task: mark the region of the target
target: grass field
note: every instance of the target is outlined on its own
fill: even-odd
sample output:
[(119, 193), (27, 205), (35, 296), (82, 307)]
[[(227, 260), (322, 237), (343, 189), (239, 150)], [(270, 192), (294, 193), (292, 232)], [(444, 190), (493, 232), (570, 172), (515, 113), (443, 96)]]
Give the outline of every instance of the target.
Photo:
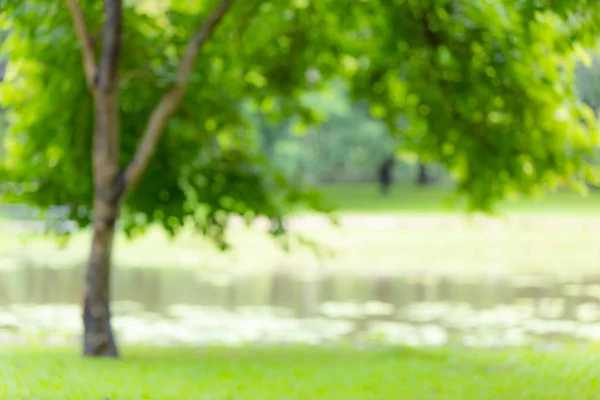
[(424, 400), (431, 399), (467, 400), (538, 399), (591, 400), (600, 396), (600, 372), (597, 367), (598, 355), (574, 351), (563, 354), (546, 354), (516, 351), (488, 352), (461, 350), (420, 351), (405, 349), (370, 350), (293, 348), (249, 349), (205, 349), (136, 350), (126, 351), (124, 361), (82, 359), (71, 351), (21, 349), (12, 351), (0, 350), (0, 398), (15, 400), (59, 399), (63, 400), (94, 399), (126, 400), (149, 399), (165, 400), (210, 399), (328, 399), (351, 400), (374, 399)]
[[(115, 261), (120, 266), (171, 268), (172, 267), (220, 269), (243, 271), (286, 266), (301, 267), (317, 265), (350, 271), (366, 269), (370, 271), (383, 270), (403, 273), (408, 270), (441, 271), (445, 273), (483, 272), (518, 273), (563, 271), (565, 265), (570, 265), (570, 270), (580, 272), (597, 270), (599, 257), (597, 239), (600, 234), (600, 223), (594, 222), (592, 217), (600, 217), (600, 193), (594, 192), (585, 199), (573, 193), (557, 193), (540, 202), (530, 200), (504, 203), (501, 209), (516, 217), (534, 217), (551, 226), (533, 226), (520, 222), (505, 224), (500, 219), (495, 227), (470, 226), (459, 214), (452, 214), (443, 208), (443, 199), (451, 192), (446, 188), (434, 188), (397, 187), (389, 197), (380, 197), (376, 185), (336, 185), (322, 188), (326, 198), (339, 206), (340, 214), (351, 214), (394, 221), (392, 217), (416, 217), (415, 223), (382, 230), (367, 224), (347, 228), (321, 228), (310, 230), (309, 236), (334, 253), (333, 257), (318, 261), (308, 249), (287, 254), (265, 235), (246, 230), (232, 230), (229, 236), (234, 247), (230, 252), (222, 253), (196, 233), (187, 232), (170, 241), (157, 229), (151, 229), (148, 234), (131, 242), (120, 236), (115, 249)], [(56, 242), (48, 238), (25, 238), (3, 230), (0, 234), (0, 268), (19, 260), (29, 260), (35, 263), (58, 266), (70, 266), (83, 263), (87, 256), (90, 240), (87, 232), (76, 234), (65, 249), (58, 249)], [(568, 229), (555, 222), (560, 216), (575, 217), (574, 227)]]
[[(332, 184), (316, 187), (323, 195), (326, 202), (336, 207), (337, 211), (341, 213), (398, 214), (432, 214), (460, 212), (460, 209), (453, 209), (447, 205), (447, 201), (454, 193), (453, 189), (447, 185), (425, 187), (403, 184), (394, 186), (388, 196), (382, 196), (376, 183), (364, 184)], [(564, 191), (550, 194), (540, 199), (524, 198), (503, 201), (498, 204), (499, 211), (510, 213), (515, 213), (584, 214), (600, 214), (600, 190), (591, 190), (587, 196), (582, 196), (574, 192)], [(11, 217), (0, 212), (0, 221)]]
[[(322, 248), (332, 252), (320, 260), (307, 248), (299, 248), (287, 254), (268, 236), (249, 230), (234, 230), (229, 235), (233, 248), (224, 254), (197, 233), (187, 232), (170, 241), (159, 229), (152, 230), (146, 235), (131, 242), (119, 235), (115, 248), (114, 260), (119, 267), (152, 268), (182, 268), (221, 273), (253, 273), (284, 267), (301, 273), (306, 270), (332, 269), (349, 273), (404, 273), (417, 271), (447, 274), (453, 276), (484, 273), (502, 274), (555, 273), (568, 271), (574, 273), (597, 272), (600, 261), (598, 242), (600, 227), (598, 223), (586, 226), (588, 219), (574, 223), (582, 225), (568, 228), (560, 226), (560, 222), (551, 227), (500, 223), (496, 226), (460, 224), (460, 218), (442, 217), (422, 221), (418, 216), (413, 225), (394, 227), (384, 230), (367, 227), (321, 229), (308, 232), (309, 236)], [(0, 268), (3, 260), (8, 267), (27, 261), (39, 265), (66, 267), (84, 264), (90, 244), (89, 234), (85, 232), (74, 236), (66, 248), (59, 248), (51, 238), (32, 238), (25, 240), (10, 234), (0, 233)]]
[[(385, 197), (380, 195), (376, 184), (337, 184), (319, 187), (326, 200), (336, 206), (341, 213), (419, 213), (444, 213), (457, 212), (448, 206), (446, 201), (453, 193), (453, 189), (447, 186), (420, 187), (405, 185), (400, 185), (393, 187), (389, 195)], [(498, 204), (498, 211), (512, 213), (583, 214), (600, 214), (600, 191), (592, 191), (585, 197), (573, 192), (564, 191), (550, 194), (540, 199), (525, 198), (504, 201)]]
[[(221, 269), (241, 271), (270, 268), (283, 265), (300, 267), (316, 265), (351, 271), (364, 269), (403, 272), (410, 270), (442, 271), (450, 273), (472, 271), (487, 272), (492, 270), (505, 273), (520, 272), (543, 272), (564, 270), (564, 265), (570, 265), (570, 270), (579, 272), (597, 270), (599, 257), (597, 242), (600, 226), (592, 217), (600, 217), (600, 195), (594, 191), (587, 199), (572, 193), (558, 193), (541, 202), (527, 201), (506, 203), (502, 208), (515, 217), (534, 217), (550, 226), (533, 226), (519, 222), (506, 224), (500, 219), (495, 227), (471, 226), (458, 214), (444, 213), (443, 198), (450, 192), (446, 189), (398, 187), (389, 198), (380, 198), (375, 185), (339, 185), (322, 188), (326, 198), (338, 203), (341, 214), (352, 214), (394, 221), (392, 217), (416, 217), (415, 225), (400, 226), (382, 230), (367, 224), (347, 228), (320, 228), (309, 231), (309, 236), (332, 251), (335, 255), (325, 260), (318, 260), (306, 249), (287, 254), (265, 235), (246, 230), (232, 230), (229, 236), (234, 247), (228, 253), (222, 253), (196, 233), (187, 232), (170, 241), (157, 229), (151, 229), (148, 234), (132, 242), (119, 237), (115, 251), (115, 261), (121, 266), (169, 268), (173, 267)], [(65, 249), (59, 250), (55, 241), (48, 238), (27, 239), (3, 230), (0, 234), (0, 268), (4, 259), (25, 259), (48, 265), (67, 266), (83, 263), (87, 256), (90, 241), (88, 232), (76, 234)], [(574, 227), (566, 229), (559, 220), (561, 216), (575, 217)], [(426, 224), (437, 225), (434, 229)]]
[[(0, 399), (20, 400), (89, 399), (129, 400), (253, 399), (426, 400), (430, 399), (467, 400), (539, 399), (600, 400), (599, 350), (572, 349), (549, 353), (522, 350), (478, 351), (462, 349), (426, 350), (393, 349), (375, 350), (297, 348), (173, 349), (125, 349), (123, 361), (82, 359), (73, 349), (4, 348), (0, 347)], [(568, 265), (570, 271), (598, 270), (597, 242), (600, 226), (571, 229), (520, 226), (496, 227), (452, 227), (452, 215), (439, 216), (440, 228), (401, 227), (383, 231), (355, 228), (316, 230), (314, 238), (336, 249), (338, 255), (328, 262), (337, 268), (375, 271), (379, 268), (409, 271), (420, 268), (455, 273), (463, 271), (522, 273), (529, 270), (558, 271)], [(242, 230), (233, 233), (234, 251), (220, 254), (198, 235), (187, 233), (170, 243), (159, 231), (151, 230), (150, 234), (133, 242), (118, 239), (115, 258), (120, 266), (208, 268), (233, 270), (274, 267), (286, 262), (297, 267), (316, 263), (306, 252), (283, 254), (266, 236)], [(323, 188), (325, 196), (338, 206), (341, 213), (418, 215), (426, 219), (428, 215), (444, 213), (443, 199), (449, 192), (444, 189), (397, 188), (388, 199), (379, 197), (376, 186), (339, 185)], [(9, 232), (0, 232), (0, 269), (4, 260), (34, 259), (37, 263), (70, 266), (85, 260), (90, 239), (86, 233), (77, 234), (65, 250), (56, 250), (56, 243), (46, 238), (25, 241)], [(542, 202), (524, 201), (503, 204), (502, 209), (514, 214), (535, 214), (551, 221), (555, 215), (591, 216), (600, 213), (600, 196), (595, 193), (585, 199), (569, 193), (559, 193)]]

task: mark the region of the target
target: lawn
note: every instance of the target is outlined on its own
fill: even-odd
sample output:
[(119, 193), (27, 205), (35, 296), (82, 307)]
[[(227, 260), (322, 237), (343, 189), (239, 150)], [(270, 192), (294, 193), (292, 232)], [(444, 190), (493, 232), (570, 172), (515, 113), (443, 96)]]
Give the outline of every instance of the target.
[[(380, 229), (367, 221), (350, 227), (312, 229), (308, 236), (333, 252), (331, 257), (317, 260), (308, 249), (295, 250), (287, 254), (268, 237), (255, 231), (235, 229), (228, 234), (234, 249), (223, 254), (198, 234), (187, 231), (172, 241), (157, 229), (150, 229), (148, 233), (132, 242), (119, 235), (115, 251), (115, 262), (120, 266), (169, 268), (176, 267), (249, 272), (282, 266), (314, 266), (349, 271), (368, 269), (404, 273), (408, 270), (440, 271), (446, 273), (489, 272), (493, 269), (505, 273), (553, 272), (562, 271), (567, 264), (576, 272), (595, 271), (598, 267), (597, 237), (600, 233), (600, 224), (594, 217), (600, 216), (600, 192), (592, 192), (589, 197), (583, 198), (573, 193), (561, 192), (550, 196), (544, 201), (523, 200), (503, 203), (500, 208), (516, 218), (528, 217), (522, 220), (512, 220), (506, 225), (502, 219), (494, 226), (472, 226), (459, 214), (451, 214), (443, 206), (443, 199), (451, 193), (451, 189), (438, 187), (424, 188), (397, 186), (389, 197), (380, 197), (376, 185), (332, 185), (322, 188), (325, 198), (338, 206), (341, 214), (356, 214), (393, 226), (388, 229)], [(55, 241), (48, 238), (31, 237), (27, 239), (3, 230), (0, 234), (0, 268), (14, 266), (15, 260), (62, 267), (85, 263), (89, 247), (89, 232), (76, 234), (65, 249), (58, 249)], [(570, 227), (561, 225), (561, 216), (575, 217)], [(528, 221), (529, 216), (537, 218), (537, 226)], [(413, 222), (402, 222), (405, 217), (416, 218)]]
[[(339, 213), (383, 214), (432, 214), (460, 212), (460, 208), (450, 208), (447, 201), (454, 193), (453, 188), (447, 184), (423, 187), (405, 183), (395, 185), (388, 196), (382, 196), (376, 183), (360, 183), (358, 184), (330, 184), (317, 187), (327, 203), (334, 206)], [(591, 190), (586, 197), (570, 191), (563, 191), (549, 194), (544, 197), (536, 199), (530, 198), (523, 198), (503, 201), (498, 204), (498, 211), (510, 213), (527, 213), (574, 214), (578, 215), (587, 214), (600, 214), (600, 190)], [(9, 219), (8, 211), (0, 209), (0, 221)], [(305, 209), (298, 212), (304, 213)]]
[[(131, 242), (119, 234), (115, 249), (115, 263), (122, 267), (215, 269), (219, 272), (235, 270), (240, 273), (271, 269), (280, 266), (299, 268), (316, 266), (351, 272), (367, 269), (403, 273), (415, 270), (437, 271), (450, 274), (467, 272), (542, 273), (562, 271), (567, 264), (575, 272), (598, 271), (597, 239), (600, 232), (600, 197), (595, 193), (586, 199), (570, 193), (558, 193), (542, 203), (522, 202), (512, 204), (514, 218), (505, 223), (502, 219), (491, 225), (472, 225), (467, 219), (455, 214), (433, 214), (443, 212), (442, 199), (449, 192), (434, 188), (406, 190), (411, 202), (403, 203), (399, 192), (388, 198), (379, 198), (375, 187), (361, 186), (330, 186), (324, 190), (327, 198), (346, 202), (340, 209), (343, 213), (358, 213), (366, 218), (365, 222), (339, 228), (312, 228), (308, 235), (333, 254), (318, 261), (308, 249), (296, 250), (286, 254), (272, 239), (255, 231), (234, 228), (229, 235), (233, 247), (230, 252), (221, 253), (209, 242), (196, 233), (187, 231), (171, 241), (158, 229), (150, 229), (147, 234)], [(0, 266), (22, 261), (61, 267), (84, 263), (89, 249), (89, 232), (76, 234), (65, 249), (59, 249), (56, 242), (48, 238), (22, 237), (3, 230), (0, 234)], [(385, 229), (380, 229), (368, 220), (390, 225)], [(391, 204), (398, 204), (393, 211), (383, 212)], [(564, 223), (561, 216), (574, 217)], [(364, 204), (365, 210), (359, 211), (359, 204)]]
[(263, 349), (244, 348), (240, 349), (163, 349), (126, 351), (124, 361), (102, 360), (86, 360), (67, 350), (40, 350), (24, 349), (0, 351), (0, 398), (13, 400), (82, 399), (136, 400), (141, 399), (173, 400), (200, 399), (327, 399), (352, 400), (371, 399), (418, 400), (437, 399), (466, 400), (539, 399), (592, 400), (600, 397), (600, 372), (597, 367), (598, 356), (576, 350), (566, 353), (543, 354), (526, 351), (477, 352), (469, 350), (442, 350), (428, 351), (401, 349), (371, 350), (297, 348), (275, 348)]
[[(371, 350), (296, 348), (244, 348), (235, 349), (125, 349), (123, 361), (81, 359), (73, 349), (0, 349), (0, 399), (23, 400), (66, 399), (155, 400), (182, 399), (338, 399), (342, 400), (379, 399), (401, 400), (454, 399), (531, 399), (600, 400), (599, 353), (579, 349), (549, 353), (519, 350), (481, 351), (454, 349), (423, 351), (400, 349)], [(558, 271), (568, 264), (570, 270), (597, 270), (599, 226), (565, 229), (511, 225), (502, 228), (452, 227), (451, 215), (439, 217), (440, 228), (428, 229), (399, 227), (380, 231), (360, 228), (324, 229), (314, 232), (315, 238), (336, 249), (339, 255), (325, 264), (345, 270), (387, 268), (398, 270), (421, 268), (457, 273), (462, 269), (522, 273), (529, 270)], [(197, 235), (188, 233), (169, 243), (163, 235), (151, 229), (150, 234), (131, 243), (120, 237), (117, 243), (116, 261), (122, 266), (212, 268), (252, 269), (279, 265), (285, 261), (295, 265), (308, 265), (313, 261), (305, 254), (282, 254), (268, 238), (254, 232), (236, 231), (231, 235), (236, 247), (232, 253), (220, 254)], [(427, 220), (427, 214), (445, 213), (442, 200), (450, 191), (438, 188), (397, 188), (388, 199), (379, 197), (376, 186), (340, 185), (323, 188), (324, 195), (345, 213), (420, 214)], [(0, 234), (0, 256), (35, 259), (38, 263), (72, 265), (85, 259), (90, 240), (87, 234), (77, 234), (65, 250), (57, 250), (53, 241), (38, 239), (23, 242), (6, 231)], [(542, 214), (546, 220), (557, 214), (600, 215), (600, 196), (596, 193), (585, 199), (569, 193), (559, 193), (542, 202), (524, 201), (503, 203), (502, 208), (513, 213)]]
[[(319, 187), (325, 199), (343, 213), (382, 213), (423, 214), (456, 212), (456, 210), (447, 206), (447, 199), (453, 195), (453, 189), (447, 185), (443, 186), (420, 187), (406, 184), (394, 186), (389, 196), (381, 196), (376, 184), (335, 184)], [(539, 199), (523, 198), (504, 201), (498, 204), (498, 211), (512, 213), (524, 213), (573, 214), (577, 215), (588, 214), (600, 214), (600, 191), (590, 191), (586, 197), (573, 192), (565, 191), (553, 193)]]

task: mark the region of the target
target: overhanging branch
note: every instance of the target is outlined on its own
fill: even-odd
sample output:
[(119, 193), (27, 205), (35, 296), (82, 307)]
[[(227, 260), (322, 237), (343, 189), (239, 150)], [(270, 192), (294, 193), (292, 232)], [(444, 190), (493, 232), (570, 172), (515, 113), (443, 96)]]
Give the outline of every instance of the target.
[(202, 48), (229, 9), (234, 0), (222, 0), (220, 2), (188, 42), (186, 50), (178, 66), (175, 83), (165, 94), (151, 114), (134, 157), (125, 170), (125, 183), (128, 191), (136, 185), (147, 166), (154, 152), (160, 138), (169, 119), (180, 104), (188, 86), (196, 59)]
[(81, 8), (78, 0), (65, 0), (72, 16), (73, 24), (80, 43), (83, 62), (86, 78), (87, 87), (92, 93), (94, 90), (94, 81), (97, 70), (92, 38), (91, 37)]

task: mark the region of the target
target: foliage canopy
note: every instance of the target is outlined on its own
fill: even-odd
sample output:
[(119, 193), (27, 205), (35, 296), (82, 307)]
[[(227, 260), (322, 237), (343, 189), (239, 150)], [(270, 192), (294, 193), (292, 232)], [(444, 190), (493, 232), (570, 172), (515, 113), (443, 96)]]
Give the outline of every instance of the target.
[[(373, 116), (384, 121), (392, 132), (402, 137), (403, 146), (430, 161), (440, 162), (452, 171), (471, 208), (489, 210), (494, 201), (514, 192), (533, 193), (568, 183), (576, 185), (596, 178), (592, 164), (598, 139), (593, 111), (574, 96), (573, 73), (576, 61), (590, 62), (584, 49), (594, 46), (600, 22), (600, 3), (594, 0), (535, 1), (531, 0), (386, 0), (254, 0), (236, 2), (201, 54), (182, 106), (171, 120), (142, 181), (127, 199), (122, 224), (131, 233), (139, 232), (149, 223), (158, 222), (174, 233), (190, 217), (206, 234), (221, 240), (227, 215), (233, 214), (280, 219), (290, 207), (303, 202), (319, 210), (325, 210), (318, 196), (299, 182), (291, 182), (266, 162), (258, 141), (256, 115), (275, 123), (295, 116), (307, 125), (325, 122), (333, 113), (306, 99), (341, 77), (347, 83), (352, 99), (367, 101)], [(1, 50), (11, 55), (5, 83), (0, 84), (0, 104), (9, 110), (10, 129), (4, 139), (6, 155), (0, 162), (4, 201), (25, 201), (43, 208), (58, 204), (71, 206), (71, 216), (83, 226), (90, 223), (92, 188), (90, 151), (93, 127), (93, 103), (87, 91), (78, 42), (65, 3), (53, 0), (0, 0), (0, 28), (10, 33)], [(198, 19), (204, 18), (217, 2), (173, 0), (163, 2), (126, 0), (123, 56), (120, 67), (121, 163), (130, 161), (151, 110), (174, 78), (175, 66)], [(102, 27), (101, 1), (84, 2), (84, 13), (93, 34)]]

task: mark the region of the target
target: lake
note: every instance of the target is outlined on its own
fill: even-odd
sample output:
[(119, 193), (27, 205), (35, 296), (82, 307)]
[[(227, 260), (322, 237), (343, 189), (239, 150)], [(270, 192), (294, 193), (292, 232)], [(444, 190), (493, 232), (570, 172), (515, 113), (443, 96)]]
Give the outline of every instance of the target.
[[(518, 233), (505, 225), (485, 224), (471, 232), (458, 222), (454, 225), (440, 217), (440, 226), (424, 218), (420, 224), (400, 218), (396, 223), (389, 219), (383, 224), (350, 224), (336, 237), (351, 254), (368, 254), (360, 262), (360, 268), (339, 268), (340, 258), (348, 261), (348, 252), (344, 251), (309, 268), (293, 268), (285, 264), (286, 256), (277, 259), (277, 264), (258, 268), (213, 268), (149, 267), (117, 264), (113, 283), (115, 328), (121, 342), (130, 344), (199, 345), (225, 345), (302, 343), (333, 345), (347, 342), (361, 345), (403, 344), (417, 346), (459, 345), (481, 347), (524, 346), (551, 346), (569, 342), (588, 343), (600, 340), (600, 270), (594, 274), (597, 250), (592, 241), (598, 227), (588, 220), (560, 224), (531, 220), (524, 227), (522, 220)], [(11, 267), (0, 268), (0, 340), (6, 343), (44, 342), (62, 344), (78, 341), (81, 328), (79, 304), (81, 300), (82, 261), (60, 266), (47, 262), (31, 249), (19, 253), (7, 252), (3, 259), (12, 260)], [(415, 248), (405, 237), (419, 237), (421, 259), (436, 259), (435, 268), (424, 267)], [(523, 263), (536, 264), (550, 259), (547, 270), (518, 268)], [(456, 265), (465, 267), (470, 273), (457, 273)], [(176, 251), (176, 245), (164, 246), (165, 251)], [(389, 266), (415, 264), (395, 270)], [(450, 267), (443, 268), (444, 258)]]

